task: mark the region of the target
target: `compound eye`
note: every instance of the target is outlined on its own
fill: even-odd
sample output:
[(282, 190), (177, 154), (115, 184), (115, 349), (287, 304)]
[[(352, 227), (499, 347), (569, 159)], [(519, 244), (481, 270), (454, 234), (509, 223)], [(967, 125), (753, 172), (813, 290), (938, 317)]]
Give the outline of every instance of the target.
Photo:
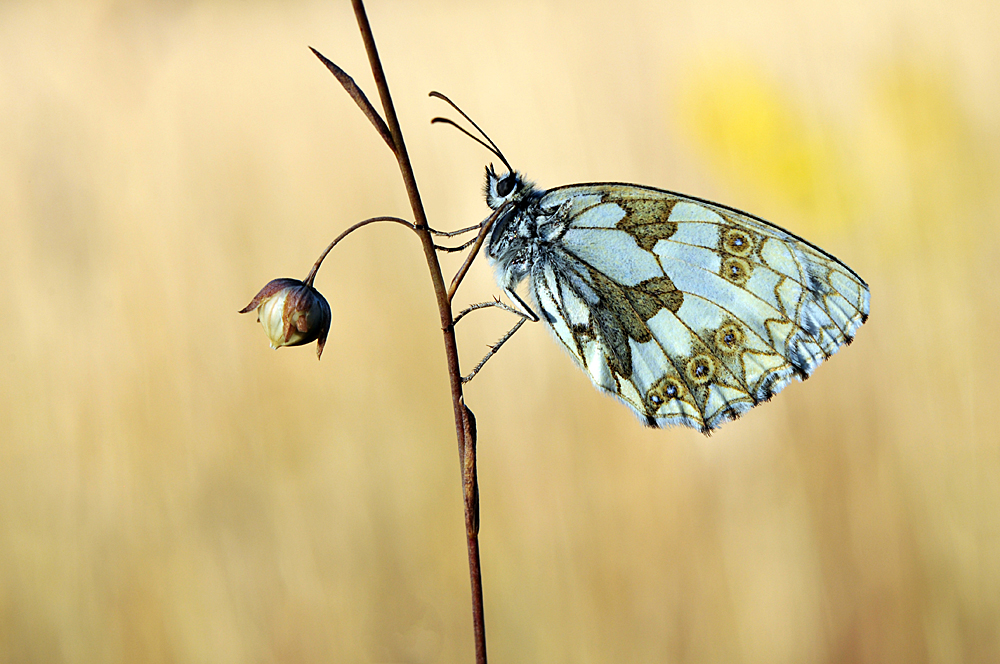
[(496, 187), (497, 195), (502, 198), (507, 197), (514, 190), (515, 184), (515, 178), (513, 174), (509, 174), (502, 179), (498, 181)]

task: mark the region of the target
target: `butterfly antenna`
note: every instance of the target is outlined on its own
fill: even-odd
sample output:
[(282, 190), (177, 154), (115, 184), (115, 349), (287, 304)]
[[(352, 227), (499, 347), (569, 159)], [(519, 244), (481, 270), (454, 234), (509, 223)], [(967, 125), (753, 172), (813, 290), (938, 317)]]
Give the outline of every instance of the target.
[(441, 117), (436, 117), (431, 120), (432, 124), (440, 123), (447, 124), (452, 126), (476, 142), (483, 146), (492, 153), (503, 160), (503, 156), (492, 146), (470, 132), (449, 118)]
[(481, 136), (485, 138), (485, 142), (450, 119), (442, 117), (436, 117), (431, 120), (431, 124), (438, 123), (443, 123), (448, 124), (456, 128), (486, 148), (498, 157), (507, 168), (509, 172), (513, 172), (513, 169), (497, 146), (481, 128), (466, 113), (444, 94), (435, 91), (431, 91), (429, 96), (443, 100), (455, 110), (478, 131)]

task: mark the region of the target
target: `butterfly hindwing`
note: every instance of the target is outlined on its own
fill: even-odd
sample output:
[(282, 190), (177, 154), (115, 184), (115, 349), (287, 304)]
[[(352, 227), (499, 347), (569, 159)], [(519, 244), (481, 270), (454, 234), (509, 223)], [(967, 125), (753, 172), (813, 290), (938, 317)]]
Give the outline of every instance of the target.
[[(682, 424), (708, 432), (775, 394), (795, 377), (806, 378), (825, 359), (850, 340), (868, 315), (869, 290), (863, 280), (835, 258), (782, 229), (734, 209), (665, 191), (634, 185), (609, 183), (574, 185), (543, 191), (525, 188), (535, 198), (518, 208), (521, 234), (532, 236), (492, 259), (500, 265), (502, 285), (509, 287), (528, 275), (535, 303), (554, 333), (598, 387), (622, 399), (650, 426)], [(508, 267), (520, 260), (523, 275)]]

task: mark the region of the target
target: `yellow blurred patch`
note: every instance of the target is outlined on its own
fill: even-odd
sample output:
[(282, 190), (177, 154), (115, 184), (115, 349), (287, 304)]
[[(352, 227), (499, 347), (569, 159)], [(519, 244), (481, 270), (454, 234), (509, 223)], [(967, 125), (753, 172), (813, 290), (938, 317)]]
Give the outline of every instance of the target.
[(849, 216), (848, 173), (837, 153), (831, 131), (821, 118), (809, 117), (776, 85), (746, 63), (728, 62), (693, 67), (691, 77), (680, 86), (678, 107), (681, 126), (716, 168), (720, 168), (745, 185), (796, 209), (817, 225), (841, 224)]
[(991, 136), (965, 106), (955, 83), (958, 74), (947, 58), (915, 57), (904, 53), (876, 67), (872, 85), (873, 99), (894, 159), (890, 171), (900, 184), (893, 186), (906, 192), (897, 211), (898, 222), (921, 229), (913, 238), (928, 242), (938, 255), (946, 248), (960, 254), (971, 246), (984, 245), (980, 233), (995, 230), (994, 216), (979, 212), (995, 198), (998, 161), (991, 151)]

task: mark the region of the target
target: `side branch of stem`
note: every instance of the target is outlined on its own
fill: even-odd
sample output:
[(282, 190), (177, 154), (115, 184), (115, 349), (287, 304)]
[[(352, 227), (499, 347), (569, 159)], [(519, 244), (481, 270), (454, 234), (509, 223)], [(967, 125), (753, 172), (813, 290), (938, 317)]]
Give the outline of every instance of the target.
[(447, 291), (447, 297), (450, 302), (472, 264), (485, 241), (496, 220), (507, 211), (507, 207), (501, 207), (496, 210), (484, 221), (476, 238), (466, 258), (453, 279)]
[(311, 50), (337, 79), (366, 116), (372, 123), (377, 131), (393, 152), (397, 151), (389, 128), (352, 77), (345, 72), (341, 68), (310, 46)]
[(329, 253), (336, 245), (350, 234), (359, 229), (370, 224), (380, 222), (392, 222), (401, 224), (408, 227), (412, 230), (416, 230), (416, 226), (410, 222), (396, 217), (386, 216), (381, 216), (364, 220), (355, 224), (340, 234), (329, 244), (316, 261), (311, 269), (304, 282), (306, 285), (313, 286), (314, 281), (319, 268)]

